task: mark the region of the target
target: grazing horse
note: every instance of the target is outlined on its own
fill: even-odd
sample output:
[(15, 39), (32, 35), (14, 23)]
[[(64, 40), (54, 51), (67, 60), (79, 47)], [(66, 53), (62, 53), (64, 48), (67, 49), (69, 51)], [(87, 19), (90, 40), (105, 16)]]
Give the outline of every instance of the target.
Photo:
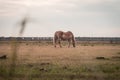
[(55, 48), (56, 46), (57, 41), (58, 42), (60, 47), (62, 47), (61, 44), (61, 40), (64, 40), (62, 41), (67, 40), (69, 42), (68, 49), (70, 46), (71, 40), (74, 48), (75, 46), (75, 39), (73, 33), (70, 31), (65, 32), (61, 31), (56, 31), (54, 35), (53, 41), (54, 45)]

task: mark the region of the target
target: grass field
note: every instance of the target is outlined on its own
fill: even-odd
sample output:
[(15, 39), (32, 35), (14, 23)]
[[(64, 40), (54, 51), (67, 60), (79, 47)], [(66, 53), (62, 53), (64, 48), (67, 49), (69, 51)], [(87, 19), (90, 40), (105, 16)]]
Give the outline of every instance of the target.
[[(14, 53), (18, 55), (13, 56), (14, 49), (12, 49), (11, 43), (7, 42), (1, 42), (0, 45), (0, 54), (5, 54), (7, 55), (7, 59), (0, 59), (0, 80), (119, 80), (120, 78), (120, 44), (77, 44), (76, 48), (67, 48), (67, 45), (64, 45), (63, 48), (58, 48), (60, 47), (54, 48), (52, 44), (48, 42), (42, 42), (44, 43), (38, 42), (31, 42), (17, 43), (17, 47)], [(14, 59), (14, 63), (13, 61)]]

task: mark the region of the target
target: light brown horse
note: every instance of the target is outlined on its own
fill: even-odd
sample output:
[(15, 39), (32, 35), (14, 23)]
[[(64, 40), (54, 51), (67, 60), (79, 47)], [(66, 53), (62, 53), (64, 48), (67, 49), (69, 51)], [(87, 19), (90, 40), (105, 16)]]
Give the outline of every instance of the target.
[(61, 31), (56, 31), (54, 35), (53, 41), (54, 45), (55, 48), (58, 41), (60, 47), (62, 47), (61, 44), (61, 40), (64, 40), (62, 41), (67, 40), (69, 44), (68, 47), (70, 47), (71, 40), (74, 48), (75, 46), (75, 39), (73, 33), (70, 31), (65, 32)]

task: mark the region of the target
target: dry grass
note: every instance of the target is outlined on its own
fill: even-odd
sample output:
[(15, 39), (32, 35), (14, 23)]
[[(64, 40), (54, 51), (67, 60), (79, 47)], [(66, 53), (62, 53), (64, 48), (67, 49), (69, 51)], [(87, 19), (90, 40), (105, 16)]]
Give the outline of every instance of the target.
[[(40, 78), (44, 80), (67, 80), (80, 80), (78, 79), (85, 80), (103, 80), (107, 79), (114, 80), (119, 80), (120, 68), (119, 69), (120, 63), (120, 58), (119, 60), (120, 54), (118, 54), (120, 51), (120, 45), (103, 45), (85, 46), (77, 45), (77, 47), (75, 48), (67, 48), (67, 46), (63, 46), (63, 48), (58, 48), (60, 47), (54, 48), (53, 45), (40, 45), (41, 43), (36, 44), (27, 42), (27, 46), (26, 43), (20, 43), (17, 52), (17, 58), (16, 65), (18, 66), (16, 70), (16, 74), (15, 78), (20, 78), (25, 79), (23, 80), (35, 79), (39, 79)], [(6, 60), (0, 60), (1, 63), (0, 64), (1, 66), (3, 63), (8, 66), (9, 65), (9, 61), (11, 58), (11, 47), (9, 43), (3, 43), (5, 44), (0, 44), (0, 54), (4, 53), (5, 54), (6, 54), (8, 59)], [(103, 57), (106, 59), (96, 59), (96, 57)], [(19, 77), (16, 75), (20, 73)], [(47, 74), (48, 78), (45, 78)], [(119, 58), (114, 58), (117, 56)], [(0, 72), (1, 75), (3, 73), (1, 72)], [(2, 79), (2, 75), (1, 77), (0, 79)], [(7, 66), (6, 69), (8, 68)]]

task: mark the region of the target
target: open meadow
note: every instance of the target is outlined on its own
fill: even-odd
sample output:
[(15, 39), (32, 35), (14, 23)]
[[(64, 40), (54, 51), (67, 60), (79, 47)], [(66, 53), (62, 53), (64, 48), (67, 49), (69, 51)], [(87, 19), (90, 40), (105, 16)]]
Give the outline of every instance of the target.
[(9, 42), (0, 42), (0, 53), (1, 55), (4, 54), (6, 55), (6, 58), (4, 58), (0, 59), (0, 80), (119, 80), (120, 78), (120, 44), (77, 44), (77, 45), (74, 49), (72, 46), (69, 48), (66, 47), (68, 46), (64, 44), (62, 48), (56, 47), (58, 48), (54, 48), (51, 42), (22, 42), (16, 43), (13, 45)]

